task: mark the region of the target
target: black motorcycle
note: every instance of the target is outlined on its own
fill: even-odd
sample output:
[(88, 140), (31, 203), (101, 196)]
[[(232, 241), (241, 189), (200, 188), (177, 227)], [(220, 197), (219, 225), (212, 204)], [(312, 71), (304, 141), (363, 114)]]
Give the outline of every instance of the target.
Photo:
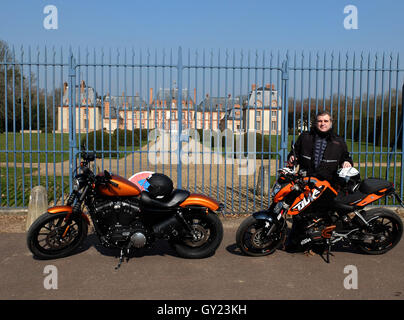
[(403, 224), (400, 217), (391, 210), (384, 208), (375, 208), (368, 210), (364, 210), (366, 206), (384, 197), (395, 197), (400, 205), (404, 206), (392, 183), (382, 179), (372, 178), (361, 180), (358, 171), (355, 176), (344, 177), (339, 186), (339, 190), (334, 189), (327, 181), (314, 177), (306, 176), (305, 172), (296, 172), (296, 168), (292, 169), (287, 167), (280, 170), (278, 179), (273, 186), (272, 197), (272, 202), (268, 210), (257, 212), (245, 219), (240, 225), (236, 235), (237, 245), (244, 254), (254, 256), (261, 256), (271, 254), (277, 249), (284, 246), (287, 232), (287, 215), (291, 215), (293, 219), (293, 225), (289, 240), (285, 247), (291, 251), (312, 251), (322, 254), (329, 263), (329, 255), (332, 247), (338, 243), (356, 247), (361, 251), (368, 254), (383, 254), (395, 247), (400, 241), (403, 231)]
[(129, 257), (133, 251), (143, 248), (149, 248), (158, 239), (168, 240), (180, 257), (187, 258), (204, 258), (213, 255), (221, 243), (223, 236), (223, 227), (218, 215), (222, 210), (222, 205), (207, 196), (199, 194), (191, 194), (185, 190), (173, 189), (173, 184), (169, 177), (162, 174), (153, 174), (147, 179), (150, 185), (147, 191), (141, 191), (137, 185), (122, 177), (110, 173), (105, 170), (102, 174), (95, 175), (89, 167), (90, 162), (95, 160), (95, 153), (82, 153), (82, 161), (76, 172), (73, 182), (73, 190), (64, 206), (57, 206), (50, 208), (33, 223), (28, 231), (27, 240), (28, 247), (35, 257), (42, 259), (54, 259), (67, 256), (74, 252), (83, 242), (87, 235), (91, 217), (95, 232), (104, 247), (120, 249), (118, 269), (125, 257)]

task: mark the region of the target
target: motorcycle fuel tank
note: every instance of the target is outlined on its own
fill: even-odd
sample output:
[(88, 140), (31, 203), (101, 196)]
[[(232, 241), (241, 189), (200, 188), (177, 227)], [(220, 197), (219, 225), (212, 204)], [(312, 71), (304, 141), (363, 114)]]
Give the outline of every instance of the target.
[(98, 193), (104, 196), (123, 196), (121, 197), (130, 196), (137, 196), (140, 194), (140, 190), (135, 184), (128, 180), (120, 176), (116, 175), (111, 175), (111, 177), (110, 181), (117, 185), (117, 186), (110, 184), (102, 185), (98, 187)]

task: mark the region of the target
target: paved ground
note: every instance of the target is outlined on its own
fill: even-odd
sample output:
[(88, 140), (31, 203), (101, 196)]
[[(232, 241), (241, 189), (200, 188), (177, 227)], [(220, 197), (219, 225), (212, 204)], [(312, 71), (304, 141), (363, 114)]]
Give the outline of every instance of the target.
[[(32, 299), (36, 300), (49, 299), (140, 299), (144, 300), (155, 299), (169, 300), (186, 299), (214, 300), (297, 299), (404, 299), (404, 278), (401, 272), (404, 264), (404, 241), (387, 254), (379, 256), (369, 256), (341, 248), (335, 252), (329, 265), (319, 256), (308, 256), (277, 251), (273, 255), (256, 258), (240, 255), (235, 245), (235, 232), (242, 219), (224, 219), (225, 233), (224, 240), (214, 256), (200, 260), (188, 260), (177, 257), (174, 251), (164, 242), (159, 242), (154, 249), (147, 251), (144, 256), (132, 258), (128, 263), (124, 262), (118, 271), (113, 268), (117, 265), (116, 251), (103, 249), (94, 235), (89, 236), (81, 251), (72, 256), (59, 260), (43, 261), (35, 260), (27, 249), (24, 232), (12, 233), (0, 233), (0, 272), (1, 276), (0, 299)], [(44, 283), (48, 275), (43, 272), (48, 265), (56, 266), (57, 270), (57, 289), (44, 289)], [(345, 289), (343, 280), (353, 275), (352, 269), (343, 271), (349, 265), (356, 267), (358, 278), (358, 289)]]

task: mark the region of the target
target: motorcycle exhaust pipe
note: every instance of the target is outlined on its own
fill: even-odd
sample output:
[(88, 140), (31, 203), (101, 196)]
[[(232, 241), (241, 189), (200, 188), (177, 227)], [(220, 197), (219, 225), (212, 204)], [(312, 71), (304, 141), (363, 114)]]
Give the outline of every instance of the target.
[(180, 225), (180, 221), (174, 216), (170, 217), (170, 218), (159, 223), (154, 226), (153, 225), (153, 229), (154, 233), (162, 235), (167, 233), (171, 234), (174, 229)]

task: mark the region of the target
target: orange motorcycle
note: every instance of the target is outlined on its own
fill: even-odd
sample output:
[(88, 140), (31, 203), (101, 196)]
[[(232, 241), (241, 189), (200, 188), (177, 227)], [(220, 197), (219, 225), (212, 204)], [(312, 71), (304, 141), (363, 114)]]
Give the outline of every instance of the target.
[(236, 240), (238, 246), (244, 254), (252, 256), (264, 256), (272, 253), (278, 248), (284, 245), (287, 231), (287, 215), (293, 216), (293, 228), (294, 240), (300, 250), (311, 250), (326, 255), (326, 261), (329, 262), (329, 254), (333, 245), (340, 242), (346, 245), (353, 245), (368, 254), (382, 254), (394, 248), (401, 239), (403, 231), (403, 224), (400, 217), (390, 210), (385, 208), (375, 208), (368, 210), (364, 210), (366, 206), (384, 197), (394, 196), (402, 207), (403, 203), (395, 191), (393, 184), (385, 180), (373, 178), (360, 180), (359, 172), (354, 168), (339, 169), (338, 191), (331, 186), (329, 182), (313, 177), (306, 176), (305, 172), (297, 172), (296, 167), (292, 168), (287, 167), (279, 170), (279, 176), (272, 189), (272, 203), (267, 210), (254, 213), (242, 222), (237, 231)]
[(122, 177), (112, 174), (105, 170), (102, 174), (95, 175), (89, 167), (90, 162), (95, 160), (95, 153), (82, 153), (83, 160), (78, 168), (73, 181), (73, 190), (64, 206), (57, 206), (50, 208), (33, 223), (28, 231), (27, 240), (28, 247), (35, 257), (42, 259), (53, 259), (67, 256), (74, 252), (83, 242), (86, 237), (91, 218), (95, 231), (102, 245), (109, 248), (116, 248), (120, 250), (118, 269), (125, 257), (129, 257), (130, 253), (136, 250), (149, 247), (158, 239), (168, 240), (180, 257), (188, 258), (203, 258), (214, 254), (223, 239), (223, 226), (217, 214), (224, 208), (216, 201), (204, 195), (192, 194), (185, 190), (173, 189), (173, 184), (169, 177), (162, 174), (153, 174), (147, 179), (148, 187), (147, 191), (143, 191), (134, 183)]

